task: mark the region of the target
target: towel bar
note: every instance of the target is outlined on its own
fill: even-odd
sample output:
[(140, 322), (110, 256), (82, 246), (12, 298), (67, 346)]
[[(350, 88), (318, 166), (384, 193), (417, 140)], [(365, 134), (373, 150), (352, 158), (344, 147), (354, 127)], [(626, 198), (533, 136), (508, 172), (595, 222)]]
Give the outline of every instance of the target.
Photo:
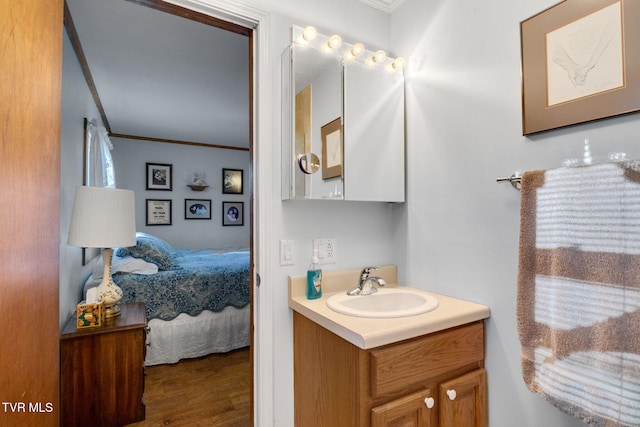
[(520, 190), (521, 186), (521, 179), (522, 175), (521, 172), (517, 171), (510, 176), (505, 178), (499, 178), (495, 181), (499, 183), (505, 182), (509, 182), (515, 189)]

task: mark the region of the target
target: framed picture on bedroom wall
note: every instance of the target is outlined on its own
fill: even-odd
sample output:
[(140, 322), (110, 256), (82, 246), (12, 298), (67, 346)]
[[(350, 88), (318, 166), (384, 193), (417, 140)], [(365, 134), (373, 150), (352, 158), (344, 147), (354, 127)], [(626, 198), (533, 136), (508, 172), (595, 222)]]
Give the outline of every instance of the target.
[(171, 216), (172, 210), (172, 200), (146, 199), (146, 226), (172, 225), (172, 220)]
[(640, 111), (640, 99), (637, 95), (640, 90), (640, 50), (637, 46), (640, 42), (640, 2), (615, 0), (565, 0), (520, 23), (522, 65), (522, 128), (525, 135), (633, 112)]
[(199, 199), (185, 199), (185, 220), (191, 220), (204, 219), (209, 220), (212, 218), (211, 213), (211, 200)]
[(244, 202), (223, 202), (222, 207), (222, 226), (243, 226), (243, 210)]
[(223, 190), (223, 194), (243, 194), (243, 170), (231, 169), (222, 169)]
[(146, 190), (172, 191), (172, 164), (146, 163)]

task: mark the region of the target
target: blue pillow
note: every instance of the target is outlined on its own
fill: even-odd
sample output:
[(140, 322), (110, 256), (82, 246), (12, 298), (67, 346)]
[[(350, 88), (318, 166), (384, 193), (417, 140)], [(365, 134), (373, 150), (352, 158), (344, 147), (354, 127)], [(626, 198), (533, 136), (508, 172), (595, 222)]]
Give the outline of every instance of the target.
[(136, 245), (131, 247), (126, 247), (120, 248), (116, 251), (116, 255), (120, 257), (130, 256), (142, 259), (153, 264), (157, 265), (160, 270), (171, 270), (177, 268), (176, 257), (176, 253), (170, 244), (159, 238), (144, 233), (136, 232)]

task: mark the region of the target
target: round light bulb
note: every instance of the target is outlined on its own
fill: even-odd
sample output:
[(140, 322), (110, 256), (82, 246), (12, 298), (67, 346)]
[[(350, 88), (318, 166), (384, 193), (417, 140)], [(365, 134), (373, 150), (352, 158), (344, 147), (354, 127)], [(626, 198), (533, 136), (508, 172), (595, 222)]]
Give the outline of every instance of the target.
[(405, 58), (399, 57), (393, 61), (392, 65), (395, 70), (399, 70), (403, 69), (406, 64)]
[(308, 26), (304, 28), (303, 33), (303, 38), (307, 41), (311, 41), (315, 39), (317, 35), (317, 30), (312, 26)]
[(336, 34), (337, 35), (333, 35), (329, 38), (328, 45), (331, 49), (335, 49), (339, 48), (342, 44), (342, 40), (340, 36)]
[(386, 53), (382, 50), (377, 50), (379, 51), (376, 51), (373, 57), (373, 61), (377, 63), (383, 62), (385, 61), (387, 57)]
[(372, 67), (376, 64), (375, 63), (374, 57), (370, 57), (366, 59), (365, 64), (366, 65), (370, 67)]
[(343, 57), (345, 61), (350, 62), (352, 62), (355, 58), (351, 50), (344, 52), (344, 53)]
[(359, 56), (363, 54), (365, 50), (365, 48), (363, 44), (362, 43), (358, 43), (354, 45), (353, 44), (351, 51), (351, 52), (353, 55), (354, 56)]

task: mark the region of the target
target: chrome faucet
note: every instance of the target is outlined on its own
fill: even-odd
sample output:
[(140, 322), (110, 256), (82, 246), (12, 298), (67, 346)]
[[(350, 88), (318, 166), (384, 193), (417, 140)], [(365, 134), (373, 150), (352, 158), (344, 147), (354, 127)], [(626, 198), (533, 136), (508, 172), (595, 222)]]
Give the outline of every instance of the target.
[(377, 276), (370, 276), (371, 270), (378, 270), (378, 267), (366, 267), (362, 269), (360, 274), (358, 286), (346, 292), (349, 295), (369, 295), (377, 292), (377, 289), (372, 286), (376, 283), (379, 286), (384, 286), (388, 283), (382, 278)]

